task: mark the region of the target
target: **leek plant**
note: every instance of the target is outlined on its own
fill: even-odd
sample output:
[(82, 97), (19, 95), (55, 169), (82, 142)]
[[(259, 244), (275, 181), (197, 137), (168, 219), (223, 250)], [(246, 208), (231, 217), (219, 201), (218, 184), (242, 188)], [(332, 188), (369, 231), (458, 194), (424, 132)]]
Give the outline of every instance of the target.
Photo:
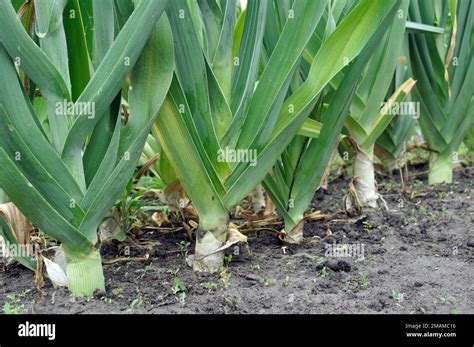
[[(66, 256), (66, 271), (69, 290), (77, 296), (91, 296), (96, 289), (104, 290), (104, 279), (99, 249), (97, 229), (103, 218), (122, 193), (134, 170), (148, 135), (171, 83), (174, 65), (173, 44), (170, 23), (164, 13), (168, 0), (136, 1), (134, 5), (127, 1), (96, 0), (91, 3), (95, 22), (81, 15), (81, 5), (78, 0), (34, 0), (35, 14), (31, 35), (25, 30), (9, 0), (0, 0), (0, 83), (3, 87), (0, 99), (0, 185), (19, 209), (39, 228), (63, 244)], [(130, 118), (122, 119), (119, 111), (122, 97), (128, 99)], [(122, 20), (122, 26), (116, 25), (115, 18)], [(28, 79), (19, 79), (19, 72)]]
[(474, 3), (468, 0), (438, 1), (424, 1), (412, 0), (410, 6), (410, 20), (440, 29), (441, 33), (420, 35), (410, 33), (410, 56), (414, 77), (417, 81), (414, 96), (421, 104), (420, 127), (424, 137), (432, 152), (430, 159), (429, 184), (452, 183), (453, 157), (459, 146), (466, 136), (474, 121)]
[[(350, 137), (350, 143), (353, 149), (352, 181), (349, 188), (349, 193), (345, 200), (347, 210), (360, 210), (364, 208), (376, 208), (379, 197), (376, 186), (374, 167), (374, 147), (377, 140), (391, 122), (397, 112), (393, 106), (401, 104), (416, 82), (410, 78), (401, 84), (391, 97), (385, 99), (390, 88), (399, 58), (405, 32), (409, 0), (403, 0), (397, 12), (393, 23), (381, 44), (375, 52), (365, 72), (364, 77), (357, 89), (357, 96), (351, 106), (349, 115), (345, 124), (345, 128)], [(403, 114), (404, 117), (413, 116), (409, 114)]]
[[(310, 117), (300, 130), (300, 134), (305, 136), (299, 136), (290, 144), (264, 181), (265, 189), (271, 197), (285, 222), (283, 240), (288, 243), (300, 243), (303, 237), (304, 215), (312, 200), (315, 192), (319, 186), (324, 175), (327, 171), (331, 159), (335, 154), (336, 147), (340, 140), (340, 134), (348, 115), (350, 106), (353, 102), (356, 90), (364, 73), (367, 64), (379, 45), (385, 34), (394, 21), (398, 6), (394, 6), (391, 13), (380, 26), (377, 32), (354, 63), (341, 72), (342, 78), (332, 82), (340, 83), (335, 93), (330, 93), (329, 87), (326, 93), (327, 104), (323, 98), (316, 106), (313, 113), (315, 117)], [(311, 47), (307, 53), (311, 55), (311, 48), (320, 45), (320, 38), (327, 36), (332, 27), (328, 24), (331, 20), (335, 21), (342, 12), (344, 1), (338, 1), (342, 6), (335, 6), (329, 9), (325, 17), (325, 21), (314, 34)]]
[[(414, 104), (413, 92), (406, 96), (407, 104), (413, 105), (416, 111), (408, 116), (404, 116), (396, 115), (392, 121), (380, 137), (376, 140), (375, 153), (378, 158), (389, 171), (393, 170), (398, 163), (399, 157), (404, 150), (411, 137), (415, 132), (418, 127), (417, 120), (420, 116), (418, 107)], [(411, 68), (408, 34), (440, 34), (444, 33), (444, 29), (426, 25), (425, 24), (407, 21), (406, 26), (406, 34), (403, 41), (398, 64), (397, 65), (392, 86), (389, 92), (390, 95), (405, 81), (414, 75)]]
[[(386, 98), (391, 86), (399, 58), (405, 33), (408, 12), (409, 0), (402, 0), (397, 7), (393, 22), (388, 30), (380, 41), (362, 74), (362, 78), (358, 86), (344, 124), (344, 134), (348, 135), (347, 139), (353, 150), (353, 179), (350, 185), (349, 193), (345, 200), (346, 209), (359, 211), (364, 208), (376, 208), (379, 197), (376, 186), (374, 167), (374, 149), (376, 141), (390, 124), (395, 115), (392, 106), (397, 105), (403, 101), (414, 86), (415, 81), (410, 78), (403, 82), (387, 100)], [(342, 72), (331, 84), (336, 94), (341, 87), (343, 76)]]
[(197, 1), (176, 0), (169, 3), (168, 13), (173, 31), (175, 45), (176, 71), (169, 93), (157, 119), (157, 129), (159, 141), (179, 180), (193, 203), (199, 216), (194, 264), (194, 270), (217, 271), (223, 264), (223, 249), (226, 245), (229, 226), (229, 212), (263, 180), (301, 128), (305, 120), (316, 105), (321, 93), (336, 74), (357, 57), (398, 2), (361, 0), (347, 16), (322, 43), (312, 61), (305, 81), (295, 91), (289, 87), (300, 64), (303, 53), (328, 5), (329, 0), (313, 1), (295, 0), (289, 9), (288, 19), (277, 39), (274, 49), (267, 58), (263, 53), (263, 42), (266, 14), (274, 5), (273, 1), (259, 0), (250, 1), (247, 8), (237, 18), (235, 1)]
[[(413, 114), (407, 115), (395, 115), (394, 118), (384, 131), (378, 138), (375, 145), (374, 153), (388, 171), (391, 172), (399, 166), (400, 157), (415, 131), (417, 126), (417, 120), (419, 116), (419, 112), (413, 112)], [(405, 35), (399, 60), (391, 86), (388, 95), (392, 95), (404, 81), (408, 80), (412, 76), (413, 76), (409, 59), (408, 44), (408, 35)], [(404, 100), (410, 105), (415, 105), (412, 96), (411, 92)], [(409, 22), (406, 29), (408, 29)]]

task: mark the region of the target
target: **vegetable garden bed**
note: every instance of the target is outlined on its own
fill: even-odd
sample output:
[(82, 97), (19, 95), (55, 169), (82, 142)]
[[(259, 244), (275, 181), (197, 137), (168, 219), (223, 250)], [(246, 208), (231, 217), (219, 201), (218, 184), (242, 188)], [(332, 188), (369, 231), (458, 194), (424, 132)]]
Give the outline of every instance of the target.
[[(349, 216), (340, 215), (333, 223), (330, 219), (308, 222), (305, 227), (306, 240), (304, 244), (283, 249), (280, 241), (273, 236), (249, 233), (249, 248), (239, 247), (239, 255), (233, 255), (225, 270), (226, 274), (201, 274), (193, 272), (187, 265), (180, 244), (190, 242), (184, 231), (165, 234), (156, 231), (142, 234), (130, 243), (131, 257), (141, 258), (150, 253), (150, 258), (145, 261), (122, 262), (104, 266), (107, 290), (89, 299), (76, 299), (64, 288), (55, 289), (48, 283), (41, 292), (34, 288), (34, 276), (31, 272), (17, 265), (9, 266), (0, 273), (0, 302), (11, 302), (13, 307), (28, 313), (144, 313), (155, 314), (186, 313), (328, 313), (418, 313), (474, 313), (474, 296), (472, 292), (472, 280), (474, 276), (474, 227), (473, 214), (474, 170), (470, 167), (454, 173), (454, 185), (446, 185), (433, 190), (426, 185), (426, 175), (412, 182), (413, 198), (400, 193), (401, 187), (397, 176), (378, 187), (394, 212), (372, 213), (354, 223), (348, 222)], [(332, 214), (340, 208), (345, 178), (339, 177), (330, 184), (327, 191), (318, 191), (312, 203), (313, 208)], [(335, 242), (341, 244), (365, 244), (365, 259), (359, 261), (354, 257), (326, 261), (324, 257), (326, 245)], [(124, 245), (114, 241), (102, 250), (104, 262), (116, 259)], [(157, 243), (151, 253), (142, 249), (151, 241)], [(182, 288), (177, 285), (175, 278), (179, 278)], [(328, 227), (333, 234), (328, 237)]]
[(474, 0), (0, 0), (0, 242), (3, 266), (0, 275), (0, 308), (7, 313), (473, 313), (473, 283), (474, 43)]

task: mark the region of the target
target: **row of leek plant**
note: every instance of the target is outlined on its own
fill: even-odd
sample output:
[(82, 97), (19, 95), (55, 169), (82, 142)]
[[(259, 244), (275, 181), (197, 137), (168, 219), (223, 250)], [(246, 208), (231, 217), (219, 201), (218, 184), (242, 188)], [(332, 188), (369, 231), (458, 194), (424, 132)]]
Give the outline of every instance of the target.
[[(152, 152), (160, 152), (155, 172), (167, 187), (178, 181), (192, 201), (199, 217), (194, 265), (195, 270), (217, 271), (223, 263), (223, 252), (228, 236), (230, 211), (262, 181), (284, 219), (290, 240), (299, 241), (295, 233), (327, 167), (341, 137), (341, 129), (352, 138), (356, 154), (372, 159), (376, 139), (388, 128), (391, 118), (378, 107), (383, 100), (401, 101), (414, 85), (413, 79), (399, 80), (393, 90), (393, 77), (405, 28), (408, 0), (358, 1), (254, 0), (241, 12), (235, 0), (219, 1), (153, 0), (132, 2), (128, 0), (59, 1), (38, 0), (34, 3), (36, 15), (32, 32), (28, 32), (28, 21), (21, 23), (8, 0), (0, 0), (0, 65), (5, 73), (0, 78), (9, 88), (0, 98), (0, 185), (27, 217), (48, 234), (62, 242), (66, 250), (68, 286), (75, 295), (91, 295), (94, 290), (104, 288), (97, 233), (98, 224), (126, 187), (140, 157), (152, 159)], [(56, 107), (59, 102), (94, 105), (95, 116), (58, 115)], [(362, 187), (373, 184), (373, 168), (361, 164), (362, 171), (354, 173), (354, 182), (362, 176), (367, 178)], [(371, 206), (378, 193), (371, 189), (366, 203)], [(151, 128), (159, 143), (149, 136)], [(364, 192), (355, 195), (359, 201)]]
[[(305, 120), (320, 102), (326, 88), (336, 75), (344, 69), (347, 76), (340, 89), (333, 94), (337, 101), (347, 102), (364, 65), (377, 43), (386, 31), (399, 5), (399, 1), (378, 2), (363, 0), (357, 3), (316, 49), (304, 80), (294, 82), (303, 57), (316, 29), (330, 7), (331, 1), (309, 1), (297, 0), (287, 7), (288, 18), (279, 31), (273, 32), (272, 49), (267, 51), (264, 43), (268, 19), (275, 10), (277, 1), (251, 1), (243, 12), (237, 17), (235, 1), (220, 2), (175, 0), (170, 3), (170, 11), (181, 12), (181, 17), (170, 16), (175, 45), (176, 71), (170, 90), (156, 122), (157, 136), (164, 152), (199, 215), (195, 255), (193, 267), (197, 270), (217, 271), (223, 264), (223, 251), (228, 235), (230, 213), (267, 175), (299, 132)], [(246, 153), (248, 159), (253, 154), (256, 160), (240, 160), (222, 155), (229, 152)], [(340, 111), (334, 109), (327, 115), (331, 122), (339, 122)], [(332, 138), (338, 136), (338, 132), (327, 129)]]
[[(371, 37), (382, 31), (379, 27), (397, 1), (376, 4), (363, 0), (325, 41), (313, 63), (307, 80), (286, 100), (291, 77), (308, 42), (327, 6), (329, 1), (312, 2), (297, 0), (291, 10), (294, 16), (286, 25), (261, 77), (259, 73), (267, 1), (254, 1), (238, 20), (235, 1), (227, 1), (222, 8), (212, 2), (160, 1), (135, 1), (136, 8), (127, 0), (81, 2), (74, 0), (41, 0), (27, 4), (34, 7), (34, 15), (27, 25), (17, 17), (15, 3), (0, 0), (0, 48), (1, 84), (9, 87), (0, 95), (0, 185), (27, 217), (40, 229), (63, 244), (67, 261), (66, 270), (69, 290), (78, 296), (91, 295), (95, 289), (105, 289), (97, 228), (105, 214), (120, 196), (134, 170), (156, 116), (157, 134), (164, 152), (197, 209), (200, 218), (195, 267), (213, 271), (222, 265), (222, 254), (219, 249), (227, 238), (228, 211), (261, 181), (294, 136), (315, 104), (320, 93), (334, 76), (361, 53)], [(258, 167), (246, 163), (229, 163), (218, 159), (218, 151), (228, 147), (255, 150), (258, 154)], [(86, 116), (77, 110), (84, 104), (93, 112)], [(58, 105), (71, 105), (71, 111), (58, 111)], [(122, 119), (121, 107), (126, 103), (129, 109)], [(7, 235), (9, 226), (2, 222), (2, 232)], [(210, 16), (200, 17), (198, 8)]]
[[(3, 87), (0, 99), (0, 185), (12, 201), (34, 224), (48, 235), (60, 241), (65, 249), (68, 287), (77, 296), (89, 296), (97, 289), (103, 290), (105, 285), (99, 247), (97, 229), (102, 219), (120, 196), (134, 170), (148, 135), (171, 83), (174, 64), (173, 42), (170, 23), (164, 11), (168, 4), (167, 0), (145, 1), (122, 1), (102, 0), (89, 3), (94, 19), (82, 15), (84, 3), (77, 0), (38, 0), (27, 5), (34, 6), (34, 17), (30, 32), (20, 20), (11, 1), (0, 0), (0, 83)], [(127, 99), (130, 115), (127, 121), (121, 117), (120, 108), (122, 97)], [(3, 222), (2, 231), (9, 229)], [(89, 111), (84, 115), (82, 106)]]
[[(462, 103), (456, 106), (455, 116), (446, 111), (445, 118), (451, 119), (452, 123), (445, 119), (443, 125), (451, 129), (451, 133), (456, 135), (449, 146), (443, 142), (448, 147), (435, 147), (429, 136), (425, 136), (434, 153), (433, 157), (438, 158), (441, 152), (449, 151), (447, 163), (452, 163), (451, 155), (459, 146), (468, 128), (473, 122), (472, 87), (473, 79), (467, 70), (472, 66), (472, 7), (469, 2), (436, 3), (435, 7), (422, 5), (422, 11), (431, 13), (433, 22), (427, 22), (427, 16), (419, 16), (420, 8), (419, 2), (401, 1), (393, 23), (371, 58), (354, 95), (350, 98), (351, 106), (345, 109), (345, 104), (328, 93), (329, 106), (319, 103), (314, 111), (315, 117), (306, 121), (301, 132), (308, 137), (299, 136), (291, 143), (264, 182), (265, 187), (285, 221), (285, 241), (290, 242), (301, 242), (304, 215), (324, 174), (338, 140), (338, 136), (344, 123), (343, 133), (353, 150), (353, 176), (345, 206), (349, 210), (355, 209), (359, 211), (366, 207), (375, 208), (379, 197), (376, 187), (374, 164), (376, 153), (391, 169), (416, 128), (416, 119), (421, 115), (420, 125), (423, 131), (439, 136), (450, 136), (450, 131), (431, 129), (426, 119), (432, 117), (425, 105), (428, 101), (421, 98), (418, 86), (416, 96), (409, 95), (416, 83), (412, 76), (418, 77), (421, 69), (430, 67), (429, 52), (423, 49), (426, 61), (415, 60), (412, 56), (419, 53), (412, 45), (419, 39), (422, 47), (426, 48), (425, 40), (439, 39), (439, 52), (445, 63), (440, 65), (439, 78), (444, 76), (445, 80), (440, 82), (448, 93), (452, 92), (450, 79), (456, 80), (458, 88), (455, 95), (446, 94), (450, 99), (461, 98)], [(320, 45), (321, 40), (331, 28), (330, 24), (342, 16), (348, 6), (345, 1), (337, 1), (324, 18), (310, 43), (306, 52), (309, 63), (314, 56), (310, 50)], [(391, 106), (405, 100), (410, 101), (409, 113), (395, 117)], [(436, 165), (430, 172), (430, 183), (449, 182), (451, 177), (438, 179)], [(340, 83), (344, 77), (342, 72), (330, 83), (336, 93), (341, 91)], [(426, 84), (422, 94), (432, 102), (437, 101), (427, 91), (430, 87)], [(450, 65), (452, 59), (462, 59), (464, 64), (457, 63), (455, 68)], [(465, 14), (461, 20), (457, 19), (456, 13)], [(435, 17), (438, 13), (443, 13), (444, 20)], [(421, 106), (421, 111), (411, 101), (417, 101)], [(270, 42), (273, 36), (270, 32), (266, 42)], [(441, 23), (442, 28), (434, 26), (435, 22)], [(447, 17), (452, 17), (450, 28)], [(452, 52), (445, 48), (450, 43)], [(465, 141), (469, 146), (469, 133)], [(407, 17), (418, 22), (406, 21)], [(440, 59), (435, 52), (433, 59)], [(381, 106), (382, 100), (386, 106)]]
[(423, 135), (432, 153), (430, 159), (429, 184), (445, 183), (452, 183), (453, 160), (454, 154), (467, 135), (474, 122), (474, 2), (467, 0), (437, 1), (427, 1), (411, 0), (409, 16), (411, 20), (432, 27), (439, 29), (439, 34), (423, 35), (409, 34), (409, 46), (410, 58), (414, 77), (417, 81), (413, 98), (420, 103), (421, 111), (419, 123)]
[[(353, 66), (342, 71), (333, 79), (324, 96), (314, 110), (315, 118), (310, 118), (303, 127), (302, 133), (308, 135), (298, 137), (291, 143), (264, 182), (265, 187), (285, 221), (285, 241), (293, 243), (302, 242), (304, 216), (335, 152), (341, 138), (340, 134), (345, 126), (347, 136), (351, 137), (355, 153), (353, 169), (355, 192), (349, 201), (352, 205), (355, 199), (362, 206), (376, 206), (377, 196), (372, 162), (375, 142), (391, 121), (393, 116), (382, 110), (380, 104), (384, 101), (393, 79), (404, 34), (409, 0), (404, 0), (396, 5), (384, 24), (388, 30), (381, 31), (357, 62), (357, 74)], [(337, 22), (338, 18), (344, 15), (344, 6), (333, 6), (316, 32), (306, 52), (309, 63), (314, 58), (316, 49), (321, 46), (322, 40), (332, 29), (330, 21)], [(401, 84), (388, 101), (393, 102), (403, 100), (415, 83), (411, 78)], [(303, 65), (302, 74), (307, 70)], [(344, 5), (346, 1), (338, 1)]]

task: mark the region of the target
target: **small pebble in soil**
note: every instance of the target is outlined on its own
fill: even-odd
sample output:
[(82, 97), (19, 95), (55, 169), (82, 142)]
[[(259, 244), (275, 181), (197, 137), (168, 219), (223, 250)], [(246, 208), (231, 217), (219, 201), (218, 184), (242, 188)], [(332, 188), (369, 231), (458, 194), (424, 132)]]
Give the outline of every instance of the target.
[(402, 246), (398, 249), (400, 249), (400, 251), (407, 251), (407, 247), (406, 246)]
[(324, 265), (328, 268), (334, 271), (339, 272), (339, 271), (350, 272), (351, 270), (351, 266), (348, 262), (343, 260), (338, 260), (340, 261), (326, 261)]
[(388, 304), (386, 300), (382, 299), (379, 300), (382, 306), (383, 309), (385, 307), (388, 306)]
[(346, 272), (352, 271), (351, 270), (351, 264), (343, 260), (342, 260), (337, 263), (339, 270)]
[(384, 248), (380, 247), (376, 248), (375, 248), (369, 253), (374, 254), (382, 254), (386, 253), (386, 250)]
[(421, 287), (424, 285), (420, 282), (414, 282), (414, 286), (417, 287)]

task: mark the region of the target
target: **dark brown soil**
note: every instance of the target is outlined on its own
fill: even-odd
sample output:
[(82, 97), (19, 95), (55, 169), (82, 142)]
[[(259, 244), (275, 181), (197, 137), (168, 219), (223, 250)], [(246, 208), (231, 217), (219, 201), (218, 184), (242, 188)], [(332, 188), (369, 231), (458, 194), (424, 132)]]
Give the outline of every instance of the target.
[[(105, 265), (106, 293), (98, 294), (92, 299), (75, 299), (63, 288), (54, 289), (47, 279), (43, 295), (34, 286), (34, 274), (18, 265), (10, 265), (0, 272), (0, 305), (7, 301), (30, 313), (297, 313), (474, 313), (474, 239), (473, 168), (465, 168), (455, 173), (455, 183), (432, 190), (426, 186), (425, 177), (420, 176), (421, 181), (411, 181), (408, 186), (415, 192), (413, 198), (402, 194), (398, 178), (379, 180), (388, 183), (378, 186), (391, 211), (381, 210), (351, 223), (346, 215), (340, 215), (345, 221), (318, 220), (305, 224), (305, 245), (284, 248), (279, 240), (269, 234), (249, 235), (249, 248), (240, 246), (238, 255), (233, 255), (224, 275), (195, 274), (186, 264), (184, 253), (176, 244), (187, 239), (185, 232), (164, 234), (148, 232), (140, 236), (131, 248), (131, 256), (138, 257), (149, 251), (143, 245), (151, 241), (155, 242), (150, 259), (144, 263), (131, 262)], [(312, 207), (326, 213), (339, 211), (348, 180), (338, 178), (331, 183), (328, 190), (317, 192)], [(339, 258), (325, 257), (326, 244), (334, 244), (364, 245), (364, 260), (353, 257)], [(104, 259), (111, 259), (124, 250), (122, 244), (115, 243), (103, 248)], [(181, 279), (183, 292), (173, 293), (176, 278)]]

